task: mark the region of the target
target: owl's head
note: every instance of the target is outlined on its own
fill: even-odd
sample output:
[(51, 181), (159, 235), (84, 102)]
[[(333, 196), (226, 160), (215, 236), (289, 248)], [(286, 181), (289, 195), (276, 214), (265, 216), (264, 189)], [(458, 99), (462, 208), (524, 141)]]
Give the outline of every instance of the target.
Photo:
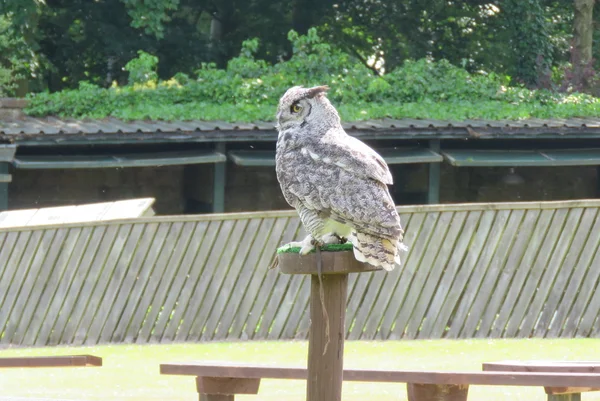
[(326, 129), (340, 124), (339, 116), (335, 108), (331, 104), (325, 95), (329, 87), (327, 86), (320, 86), (309, 88), (304, 88), (300, 86), (296, 86), (287, 90), (280, 100), (277, 112), (277, 127), (280, 132), (296, 128), (305, 128), (308, 124), (313, 130)]

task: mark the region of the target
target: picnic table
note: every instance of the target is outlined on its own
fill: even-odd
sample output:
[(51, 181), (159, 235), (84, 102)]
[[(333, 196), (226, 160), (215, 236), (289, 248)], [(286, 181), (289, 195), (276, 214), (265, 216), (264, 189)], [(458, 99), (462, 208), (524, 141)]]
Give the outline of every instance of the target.
[(57, 368), (64, 367), (98, 367), (102, 366), (102, 358), (91, 355), (61, 355), (59, 356), (36, 356), (14, 357), (0, 357), (0, 368), (44, 368), (53, 367)]
[[(343, 381), (405, 383), (408, 401), (467, 401), (469, 385), (524, 386), (538, 386), (546, 388), (556, 388), (560, 386), (567, 388), (600, 386), (600, 375), (596, 373), (499, 371), (465, 372), (347, 369), (343, 369)], [(160, 374), (195, 376), (196, 386), (200, 401), (234, 401), (236, 395), (258, 394), (261, 379), (281, 379), (308, 380), (308, 370), (303, 367), (270, 366), (224, 362), (186, 361), (188, 362), (164, 363), (160, 364)], [(554, 398), (555, 401), (569, 398)]]
[[(483, 363), (483, 371), (508, 372), (527, 372), (542, 373), (546, 372), (555, 373), (600, 373), (600, 361), (521, 361), (508, 360), (504, 361), (492, 362)], [(569, 387), (554, 386), (550, 387), (545, 387), (545, 391), (548, 396), (548, 401), (581, 401), (581, 392), (599, 391), (600, 387)]]

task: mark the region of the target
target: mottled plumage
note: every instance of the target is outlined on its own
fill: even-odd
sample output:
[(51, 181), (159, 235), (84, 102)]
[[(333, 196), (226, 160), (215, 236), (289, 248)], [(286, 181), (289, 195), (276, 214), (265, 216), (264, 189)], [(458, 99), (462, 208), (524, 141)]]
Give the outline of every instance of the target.
[[(298, 211), (303, 224), (312, 237), (319, 242), (329, 242), (333, 235), (346, 238), (353, 243), (355, 257), (361, 261), (390, 270), (400, 263), (399, 251), (406, 248), (402, 244), (403, 232), (397, 212), (387, 186), (393, 183), (389, 169), (382, 157), (361, 141), (346, 134), (341, 125), (338, 113), (325, 96), (326, 86), (312, 88), (292, 87), (280, 99), (277, 115), (279, 136), (277, 141), (276, 172), (284, 196), (288, 203)], [(310, 237), (301, 243), (304, 253), (311, 249)]]

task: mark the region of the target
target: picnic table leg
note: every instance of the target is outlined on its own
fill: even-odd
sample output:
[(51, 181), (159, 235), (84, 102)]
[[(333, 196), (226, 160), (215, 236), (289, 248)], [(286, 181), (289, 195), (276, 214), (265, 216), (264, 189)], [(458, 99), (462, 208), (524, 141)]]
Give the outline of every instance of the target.
[(548, 394), (547, 400), (550, 401), (581, 401), (581, 393), (572, 393), (568, 394)]
[(407, 384), (408, 401), (466, 401), (468, 394), (468, 385), (446, 385), (430, 384), (408, 383)]
[(548, 396), (547, 401), (581, 401), (581, 392), (596, 391), (600, 390), (600, 389), (596, 388), (586, 387), (545, 387), (545, 391)]
[(257, 394), (260, 383), (260, 379), (235, 378), (219, 377), (196, 377), (196, 385), (199, 396), (199, 401), (234, 401), (235, 394)]
[(207, 394), (199, 394), (199, 401), (234, 401), (234, 395), (227, 395)]

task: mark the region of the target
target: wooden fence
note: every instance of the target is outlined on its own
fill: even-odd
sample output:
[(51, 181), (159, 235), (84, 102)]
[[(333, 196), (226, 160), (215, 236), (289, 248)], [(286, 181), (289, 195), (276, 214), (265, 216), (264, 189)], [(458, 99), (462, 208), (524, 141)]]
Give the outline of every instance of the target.
[[(2, 230), (0, 236), (0, 344), (27, 345), (130, 343), (256, 339), (302, 339), (307, 338), (309, 277), (288, 276), (269, 269), (276, 247), (304, 234), (294, 212), (279, 212), (147, 218), (130, 221), (78, 224)], [(411, 247), (404, 266), (390, 273), (380, 272), (351, 276), (347, 309), (347, 338), (354, 339), (513, 337), (584, 337), (600, 335), (600, 293), (597, 289), (600, 272), (600, 231), (599, 200), (569, 202), (424, 206), (399, 208), (406, 231), (406, 243)]]

